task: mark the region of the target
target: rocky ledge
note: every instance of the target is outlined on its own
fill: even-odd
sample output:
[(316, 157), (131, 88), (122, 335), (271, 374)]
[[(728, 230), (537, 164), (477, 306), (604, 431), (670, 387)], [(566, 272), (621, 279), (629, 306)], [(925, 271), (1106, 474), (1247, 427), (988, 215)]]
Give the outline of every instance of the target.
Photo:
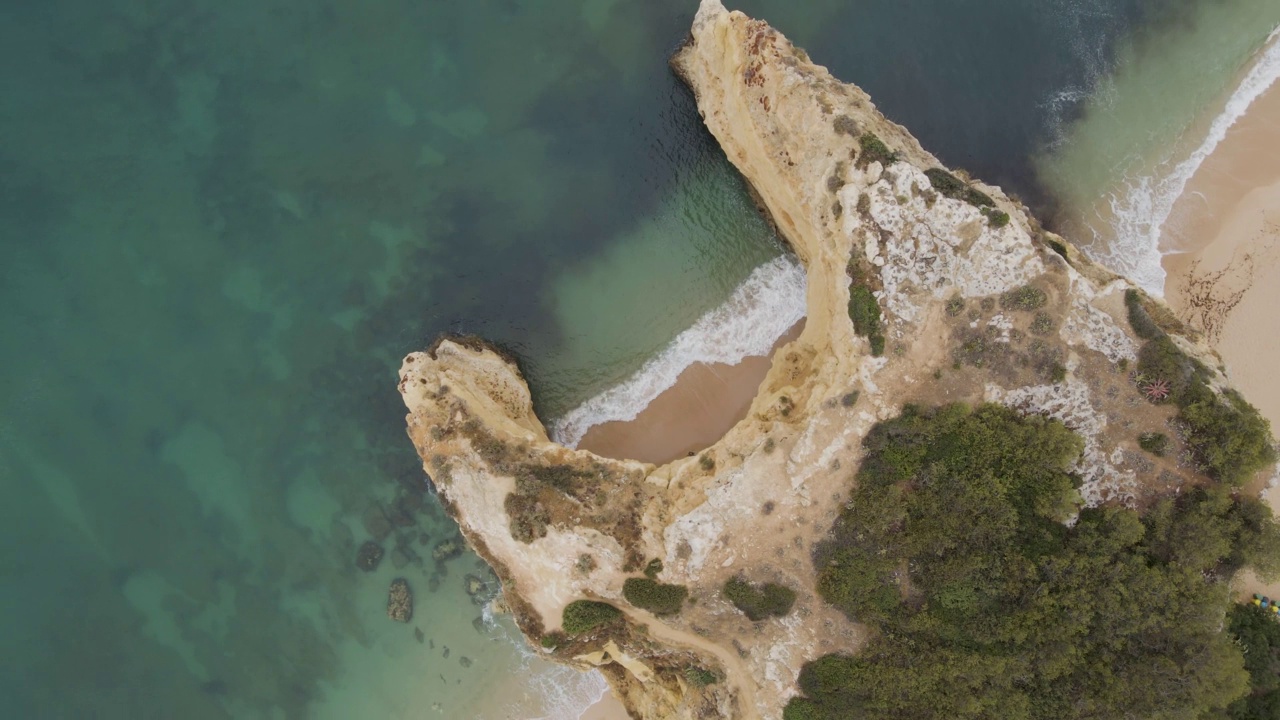
[(1073, 471), (1083, 503), (1138, 505), (1200, 477), (1173, 453), (1160, 457), (1138, 451), (1140, 432), (1167, 427), (1177, 409), (1141, 397), (1161, 389), (1132, 376), (1144, 340), (1130, 326), (1135, 313), (1203, 369), (1208, 387), (1221, 391), (1218, 362), (1199, 340), (1177, 325), (1163, 305), (1083, 257), (999, 189), (946, 169), (903, 128), (885, 119), (860, 88), (839, 82), (769, 25), (703, 0), (687, 43), (671, 63), (693, 90), (706, 124), (806, 269), (808, 319), (799, 338), (781, 349), (746, 418), (704, 454), (660, 466), (606, 459), (550, 441), (515, 362), (476, 339), (441, 339), (431, 350), (406, 356), (399, 376), (410, 435), (446, 506), (471, 544), (494, 566), (522, 631), (556, 660), (602, 669), (635, 718), (776, 718), (794, 694), (801, 665), (823, 654), (858, 651), (867, 633), (819, 598), (811, 553), (841, 511), (871, 426), (900, 413), (905, 405), (993, 402), (1059, 419), (1082, 438), (1084, 450)]

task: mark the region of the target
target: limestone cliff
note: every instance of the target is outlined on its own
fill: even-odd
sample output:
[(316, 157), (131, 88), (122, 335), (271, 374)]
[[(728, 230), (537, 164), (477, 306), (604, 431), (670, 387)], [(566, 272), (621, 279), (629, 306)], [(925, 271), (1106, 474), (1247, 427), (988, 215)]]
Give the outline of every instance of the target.
[[(816, 596), (810, 552), (842, 507), (867, 429), (909, 404), (994, 401), (1059, 417), (1086, 440), (1080, 467), (1085, 501), (1137, 503), (1189, 480), (1183, 467), (1136, 453), (1136, 432), (1165, 425), (1173, 410), (1144, 402), (1125, 369), (1140, 345), (1127, 324), (1124, 291), (1132, 286), (1084, 259), (998, 189), (947, 172), (905, 129), (885, 119), (861, 90), (838, 81), (767, 24), (703, 0), (688, 42), (671, 62), (695, 93), (703, 119), (808, 271), (808, 320), (800, 337), (779, 351), (748, 416), (703, 455), (660, 466), (604, 459), (550, 442), (515, 363), (477, 341), (442, 340), (431, 351), (406, 356), (400, 375), (410, 434), (440, 494), (470, 542), (496, 567), (522, 630), (561, 661), (602, 667), (636, 718), (778, 718), (804, 662), (829, 652), (858, 650), (862, 632)], [(751, 623), (719, 593), (725, 581), (738, 573), (755, 582), (776, 581), (797, 589), (796, 611), (779, 620)], [(655, 558), (662, 560), (661, 581), (688, 586), (691, 600), (678, 615), (655, 618), (622, 599), (622, 584)], [(627, 614), (627, 622), (571, 638), (558, 633), (563, 607), (582, 597), (609, 601)], [(882, 329), (859, 336), (850, 317), (851, 284), (872, 291), (883, 314)], [(1178, 338), (1184, 351), (1212, 360), (1194, 339)], [(709, 670), (722, 681), (705, 684), (692, 669)], [(1144, 299), (1146, 308), (1161, 321), (1159, 303)]]

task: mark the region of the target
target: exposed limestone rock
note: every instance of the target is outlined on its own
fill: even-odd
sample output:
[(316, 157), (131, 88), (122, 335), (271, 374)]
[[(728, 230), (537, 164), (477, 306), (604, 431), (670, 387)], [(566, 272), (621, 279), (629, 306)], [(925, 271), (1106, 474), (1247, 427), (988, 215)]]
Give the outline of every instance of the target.
[[(724, 9), (719, 0), (702, 0), (689, 41), (671, 62), (695, 93), (704, 121), (807, 270), (807, 321), (800, 337), (779, 350), (748, 415), (707, 453), (717, 460), (710, 472), (691, 456), (661, 467), (606, 459), (551, 443), (514, 362), (476, 340), (448, 339), (403, 359), (399, 387), (408, 411), (408, 431), (447, 509), (502, 581), (506, 600), (523, 631), (567, 663), (600, 666), (634, 716), (642, 718), (779, 718), (804, 662), (831, 652), (857, 652), (864, 634), (818, 598), (810, 554), (842, 506), (867, 430), (908, 403), (997, 402), (1058, 417), (1086, 438), (1080, 468), (1087, 502), (1135, 502), (1152, 492), (1126, 463), (1140, 429), (1162, 427), (1172, 411), (1141, 402), (1119, 363), (1133, 360), (1138, 344), (1125, 321), (1123, 291), (1130, 286), (1051, 235), (1000, 189), (972, 182), (994, 205), (985, 209), (938, 192), (926, 171), (942, 166), (905, 129), (883, 118), (862, 90), (839, 82), (767, 24)], [(754, 627), (718, 591), (725, 581), (748, 568), (797, 589), (796, 609), (787, 617)], [(679, 615), (657, 619), (626, 604), (620, 589), (651, 558), (661, 558), (664, 582), (688, 585), (691, 601)], [(854, 274), (873, 291), (883, 313), (884, 357), (874, 357), (849, 318), (850, 284)], [(628, 620), (572, 639), (557, 633), (565, 605), (588, 597), (621, 608)], [(1000, 296), (1030, 284), (1044, 306), (1031, 313)], [(710, 668), (724, 681), (696, 689), (684, 679), (689, 667)], [(859, 140), (871, 132), (897, 157), (871, 158)], [(1214, 367), (1220, 364), (1192, 339), (1180, 343)], [(595, 570), (580, 572), (578, 559), (591, 557)], [(1168, 462), (1161, 475), (1185, 472)]]
[(408, 623), (412, 617), (413, 611), (413, 598), (408, 582), (403, 578), (396, 578), (391, 583), (388, 595), (387, 613), (389, 618), (397, 622)]

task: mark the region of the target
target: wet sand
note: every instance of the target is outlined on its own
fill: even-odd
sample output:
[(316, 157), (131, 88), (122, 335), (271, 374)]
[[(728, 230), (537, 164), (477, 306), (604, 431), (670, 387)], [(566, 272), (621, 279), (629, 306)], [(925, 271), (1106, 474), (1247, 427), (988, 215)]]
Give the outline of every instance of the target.
[[(1162, 247), (1182, 252), (1165, 256), (1163, 264), (1168, 274), (1165, 296), (1178, 315), (1206, 331), (1223, 361), (1233, 385), (1270, 420), (1274, 431), (1280, 428), (1280, 382), (1275, 381), (1274, 358), (1280, 355), (1280, 222), (1280, 82), (1260, 97), (1201, 167), (1179, 201), (1162, 240)], [(1235, 578), (1235, 589), (1246, 598), (1253, 593), (1280, 596), (1280, 581), (1268, 585), (1246, 570)], [(1262, 495), (1274, 510), (1280, 510), (1280, 487), (1272, 487)]]
[(629, 720), (629, 715), (620, 701), (610, 691), (605, 694), (600, 701), (585, 710), (578, 720)]
[[(1257, 100), (1191, 180), (1161, 245), (1185, 251), (1163, 259), (1168, 275), (1165, 296), (1179, 315), (1206, 332), (1221, 355), (1234, 385), (1280, 429), (1280, 384), (1274, 380), (1274, 359), (1280, 352), (1280, 252), (1280, 83)], [(1207, 282), (1217, 273), (1217, 283)]]
[(656, 398), (633, 420), (610, 422), (592, 426), (578, 446), (602, 456), (618, 459), (632, 459), (661, 464), (695, 453), (715, 443), (746, 415), (771, 365), (772, 352), (798, 336), (804, 325), (802, 321), (791, 328), (774, 346), (769, 357), (749, 357), (734, 365), (695, 363), (682, 372), (674, 385)]

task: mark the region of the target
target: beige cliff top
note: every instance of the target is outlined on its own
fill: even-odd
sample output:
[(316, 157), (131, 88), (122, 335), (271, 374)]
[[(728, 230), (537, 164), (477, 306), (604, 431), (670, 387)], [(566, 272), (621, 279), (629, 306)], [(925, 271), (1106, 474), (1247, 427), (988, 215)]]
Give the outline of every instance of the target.
[[(1012, 221), (997, 228), (974, 205), (939, 195), (923, 171), (941, 166), (905, 129), (883, 118), (862, 90), (838, 81), (765, 23), (725, 9), (718, 0), (703, 0), (688, 42), (671, 62), (693, 91), (706, 124), (807, 269), (808, 319), (800, 337), (781, 349), (747, 416), (704, 455), (659, 466), (605, 459), (550, 442), (515, 364), (478, 342), (442, 340), (432, 351), (406, 356), (399, 375), (410, 435), (448, 508), (473, 546), (496, 568), (521, 628), (535, 640), (558, 629), (563, 606), (582, 597), (610, 601), (629, 615), (628, 630), (574, 641), (554, 653), (558, 660), (602, 668), (634, 716), (645, 718), (779, 718), (803, 663), (829, 652), (858, 650), (863, 632), (818, 598), (810, 554), (836, 516), (860, 459), (862, 438), (877, 421), (896, 415), (905, 403), (998, 402), (1059, 417), (1086, 440), (1080, 467), (1086, 501), (1137, 503), (1168, 488), (1140, 484), (1132, 430), (1116, 429), (1119, 414), (1138, 425), (1164, 423), (1171, 410), (1139, 402), (1116, 364), (1133, 359), (1138, 346), (1124, 319), (1123, 291), (1131, 286), (1061, 246), (1001, 190), (974, 182)], [(797, 590), (796, 609), (785, 618), (752, 624), (718, 592), (726, 580), (739, 572), (754, 582), (779, 581)], [(653, 558), (662, 559), (661, 581), (688, 585), (691, 600), (679, 615), (658, 619), (633, 608), (622, 598), (621, 585)], [(849, 312), (851, 268), (862, 268), (884, 311), (885, 356), (872, 357), (867, 339), (855, 334)], [(1029, 282), (1044, 291), (1055, 330), (1041, 341), (1030, 339), (1031, 314), (1001, 310), (996, 297)], [(871, 132), (900, 158), (890, 165), (861, 160), (860, 137)], [(980, 368), (960, 362), (957, 348), (980, 335), (990, 355)], [(697, 688), (682, 671), (694, 665), (715, 670), (724, 681)], [(1174, 467), (1141, 475), (1182, 482)], [(956, 297), (963, 299), (964, 312), (946, 311)]]

